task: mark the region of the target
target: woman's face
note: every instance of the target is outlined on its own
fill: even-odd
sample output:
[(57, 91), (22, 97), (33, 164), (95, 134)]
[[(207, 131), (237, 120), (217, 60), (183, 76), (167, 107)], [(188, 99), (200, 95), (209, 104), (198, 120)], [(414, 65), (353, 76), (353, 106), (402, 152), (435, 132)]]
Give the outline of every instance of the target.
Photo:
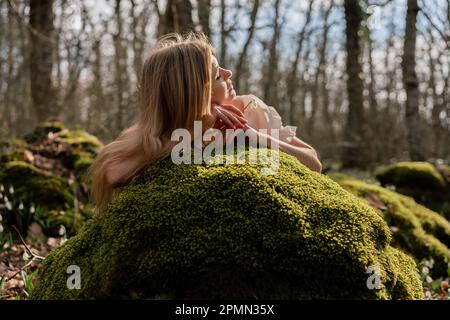
[(236, 93), (233, 87), (231, 79), (232, 75), (232, 71), (220, 67), (216, 59), (213, 55), (212, 76), (212, 86), (211, 101), (212, 103), (221, 104), (229, 103), (231, 101), (236, 98)]

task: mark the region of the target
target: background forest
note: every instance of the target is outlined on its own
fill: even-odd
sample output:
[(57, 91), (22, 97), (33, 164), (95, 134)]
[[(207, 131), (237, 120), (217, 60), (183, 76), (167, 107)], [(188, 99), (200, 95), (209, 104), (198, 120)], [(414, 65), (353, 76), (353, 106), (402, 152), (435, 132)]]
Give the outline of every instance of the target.
[(369, 168), (395, 160), (443, 158), (449, 159), (450, 137), (449, 71), (450, 15), (448, 0), (335, 1), (251, 0), (146, 1), (134, 0), (99, 1), (81, 0), (64, 1), (52, 0), (33, 1), (0, 0), (0, 137), (22, 136), (39, 122), (57, 117), (70, 127), (84, 129), (106, 142), (113, 140), (119, 132), (130, 125), (136, 115), (136, 88), (138, 72), (148, 50), (159, 35), (172, 31), (201, 30), (211, 37), (220, 64), (234, 71), (233, 78), (238, 94), (253, 93), (279, 110), (285, 123), (298, 126), (298, 135), (317, 149), (325, 166), (338, 162), (348, 167), (364, 167)]

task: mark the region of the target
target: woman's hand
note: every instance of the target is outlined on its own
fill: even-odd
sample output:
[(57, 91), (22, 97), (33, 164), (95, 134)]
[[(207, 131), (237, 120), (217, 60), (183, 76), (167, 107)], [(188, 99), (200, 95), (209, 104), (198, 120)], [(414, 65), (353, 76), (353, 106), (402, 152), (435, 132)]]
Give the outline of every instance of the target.
[(211, 106), (211, 114), (204, 116), (203, 121), (204, 131), (210, 128), (214, 128), (218, 129), (222, 131), (226, 129), (234, 129), (245, 128), (247, 121), (244, 116), (244, 115), (239, 109), (232, 105), (228, 104), (220, 105), (213, 103)]

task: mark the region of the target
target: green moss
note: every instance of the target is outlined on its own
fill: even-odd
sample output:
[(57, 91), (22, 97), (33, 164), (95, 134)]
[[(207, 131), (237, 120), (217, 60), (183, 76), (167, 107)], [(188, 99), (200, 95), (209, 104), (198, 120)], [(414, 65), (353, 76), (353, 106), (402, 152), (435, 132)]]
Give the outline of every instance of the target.
[(40, 123), (36, 126), (32, 133), (28, 134), (25, 136), (25, 140), (30, 143), (34, 143), (38, 141), (47, 137), (48, 133), (52, 132), (53, 133), (61, 132), (65, 129), (64, 125), (59, 121), (47, 121), (49, 122)]
[[(172, 298), (265, 299), (327, 298), (408, 299), (423, 298), (422, 287), (414, 260), (390, 246), (391, 236), (387, 225), (374, 209), (327, 177), (311, 171), (290, 156), (281, 153), (279, 173), (266, 176), (260, 174), (261, 165), (175, 165), (167, 158), (150, 166), (131, 181), (115, 199), (107, 211), (87, 222), (79, 233), (51, 252), (40, 271), (38, 282), (29, 298), (35, 299), (146, 298), (165, 296)], [(81, 290), (67, 289), (67, 268), (71, 265), (78, 265), (81, 271)], [(370, 290), (367, 286), (368, 277), (367, 268), (372, 265), (379, 268), (382, 288)]]
[(66, 143), (76, 148), (81, 147), (84, 151), (88, 151), (94, 153), (103, 145), (96, 137), (82, 130), (65, 130), (60, 133), (57, 140), (63, 143)]
[(2, 167), (5, 163), (16, 160), (24, 160), (24, 153), (28, 144), (24, 140), (18, 139), (11, 139), (7, 140), (0, 141), (0, 167)]
[(417, 203), (411, 198), (379, 186), (368, 184), (341, 174), (334, 174), (330, 176), (343, 187), (358, 196), (364, 199), (380, 210), (380, 213), (393, 231), (395, 244), (418, 259), (433, 258), (436, 262), (434, 270), (435, 274), (442, 275), (446, 275), (447, 271), (447, 264), (450, 259), (450, 223), (444, 218), (437, 213)]
[(443, 178), (432, 164), (427, 162), (400, 162), (391, 165), (379, 171), (375, 176), (382, 185), (393, 185), (399, 188), (405, 187), (406, 188), (435, 189), (440, 190), (445, 187), (445, 182)]
[(16, 190), (15, 197), (17, 197), (22, 201), (31, 202), (45, 206), (59, 207), (63, 208), (64, 204), (69, 203), (73, 203), (73, 196), (69, 193), (70, 188), (66, 180), (64, 179), (38, 169), (32, 165), (22, 161), (11, 161), (13, 162), (6, 163), (4, 169), (0, 174), (0, 183), (14, 186), (15, 190)]
[(87, 152), (81, 152), (83, 153), (79, 153), (79, 157), (78, 158), (75, 162), (74, 168), (76, 176), (80, 181), (84, 181), (85, 180), (87, 171), (94, 161), (94, 157), (91, 153)]
[(48, 236), (59, 236), (59, 231), (62, 224), (66, 228), (67, 236), (71, 236), (75, 235), (76, 231), (80, 229), (87, 219), (80, 211), (75, 211), (74, 209), (64, 210), (45, 210), (39, 211), (39, 214), (35, 216), (36, 221), (42, 226), (44, 233)]

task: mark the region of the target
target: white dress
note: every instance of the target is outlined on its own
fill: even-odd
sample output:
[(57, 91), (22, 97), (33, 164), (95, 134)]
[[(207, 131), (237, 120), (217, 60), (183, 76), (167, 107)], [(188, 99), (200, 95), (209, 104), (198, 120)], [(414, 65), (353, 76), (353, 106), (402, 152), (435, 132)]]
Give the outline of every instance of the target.
[(263, 101), (254, 95), (248, 94), (250, 95), (243, 95), (236, 97), (243, 101), (244, 105), (244, 116), (248, 121), (248, 125), (256, 130), (263, 129), (267, 129), (267, 133), (271, 136), (271, 129), (279, 129), (279, 135), (278, 140), (290, 143), (292, 138), (296, 136), (296, 131), (297, 127), (293, 126), (287, 126), (283, 125), (281, 117), (274, 107), (266, 105)]

